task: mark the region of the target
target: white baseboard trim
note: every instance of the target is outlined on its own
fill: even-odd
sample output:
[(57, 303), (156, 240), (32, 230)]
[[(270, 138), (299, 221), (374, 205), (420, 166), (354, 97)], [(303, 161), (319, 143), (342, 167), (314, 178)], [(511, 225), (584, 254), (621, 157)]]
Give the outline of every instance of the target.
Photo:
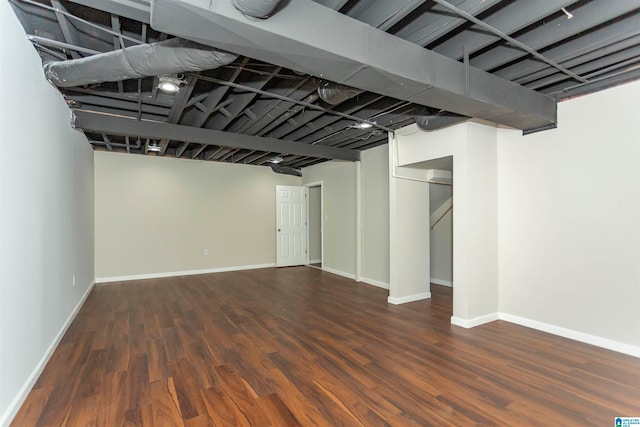
[(152, 273), (146, 274), (123, 276), (116, 276), (96, 278), (96, 283), (100, 283), (115, 282), (136, 280), (160, 278), (205, 274), (224, 272), (247, 270), (266, 268), (271, 268), (276, 266), (275, 262), (266, 264), (250, 265), (227, 267), (212, 268), (206, 269), (171, 272)]
[(465, 328), (471, 328), (497, 320), (501, 320), (544, 332), (581, 342), (610, 350), (632, 356), (640, 358), (640, 346), (637, 346), (613, 340), (592, 335), (577, 331), (514, 315), (501, 312), (497, 312), (474, 318), (468, 320), (453, 316), (451, 318), (451, 324)]
[(454, 316), (451, 317), (451, 324), (465, 328), (471, 328), (487, 323), (500, 319), (500, 313), (496, 312), (474, 318), (469, 320)]
[(364, 277), (361, 277), (360, 281), (364, 283), (378, 287), (385, 289), (389, 289), (390, 287), (389, 283), (384, 282)]
[(640, 358), (640, 346), (636, 346), (616, 341), (553, 325), (521, 317), (506, 313), (500, 313), (500, 319), (512, 323), (538, 330), (570, 339), (632, 356)]
[(430, 281), (431, 283), (443, 286), (452, 287), (453, 287), (453, 283), (451, 281), (440, 279), (435, 278), (431, 278)]
[(323, 264), (322, 269), (322, 270), (330, 273), (354, 280), (355, 280), (355, 274), (348, 273), (325, 266)]
[(89, 286), (87, 290), (70, 314), (51, 344), (50, 344), (45, 353), (33, 370), (16, 396), (5, 411), (0, 417), (0, 426), (8, 426), (14, 418), (41, 374), (53, 353), (71, 324), (93, 288), (96, 282), (94, 281)]
[(309, 264), (315, 264), (320, 263), (323, 261), (320, 259), (315, 259), (313, 260), (309, 260)]
[(410, 295), (402, 297), (394, 297), (388, 296), (388, 303), (395, 305), (397, 305), (417, 301), (431, 298), (431, 292), (426, 292), (418, 294)]

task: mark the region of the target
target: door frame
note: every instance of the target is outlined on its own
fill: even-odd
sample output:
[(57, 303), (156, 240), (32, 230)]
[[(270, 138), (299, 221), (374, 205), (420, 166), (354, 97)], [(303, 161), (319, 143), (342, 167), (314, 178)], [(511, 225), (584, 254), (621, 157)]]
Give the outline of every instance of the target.
[(308, 239), (309, 233), (308, 216), (308, 212), (305, 212), (303, 217), (301, 217), (301, 221), (304, 221), (304, 231), (300, 233), (307, 242), (304, 242), (302, 248), (305, 252), (304, 256), (300, 256), (295, 263), (288, 263), (282, 264), (280, 256), (280, 242), (281, 242), (279, 230), (280, 225), (279, 222), (280, 209), (279, 202), (279, 189), (283, 187), (293, 189), (300, 190), (303, 192), (304, 202), (301, 204), (303, 209), (308, 210), (308, 193), (309, 189), (305, 186), (301, 185), (297, 186), (293, 185), (283, 185), (277, 184), (275, 188), (276, 219), (275, 223), (276, 237), (276, 267), (284, 267), (293, 266), (308, 265), (309, 256), (308, 251), (309, 246)]
[(310, 213), (309, 204), (310, 200), (309, 193), (310, 188), (314, 187), (320, 187), (320, 230), (321, 262), (321, 266), (324, 266), (325, 259), (324, 248), (324, 190), (323, 181), (321, 180), (302, 185), (307, 188), (306, 211), (307, 234), (306, 238), (307, 242), (307, 265), (310, 265), (310, 241), (309, 237), (310, 229)]

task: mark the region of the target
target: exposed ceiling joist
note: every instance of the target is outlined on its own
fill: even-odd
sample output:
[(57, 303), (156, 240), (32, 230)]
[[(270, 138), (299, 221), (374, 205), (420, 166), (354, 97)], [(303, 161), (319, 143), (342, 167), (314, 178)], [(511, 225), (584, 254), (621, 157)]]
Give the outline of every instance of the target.
[(197, 0), (153, 0), (151, 24), (156, 30), (177, 35), (219, 48), (372, 92), (495, 122), (521, 129), (536, 128), (556, 123), (556, 101), (552, 98), (445, 57), (321, 6), (309, 0), (299, 0), (287, 3), (270, 19), (259, 22), (249, 20), (228, 2), (204, 3)]
[(74, 128), (88, 132), (103, 133), (109, 135), (134, 136), (153, 139), (166, 139), (178, 141), (251, 150), (293, 154), (328, 159), (337, 159), (351, 161), (360, 161), (360, 152), (356, 150), (342, 149), (326, 146), (314, 145), (247, 135), (159, 122), (143, 121), (109, 115), (97, 114), (84, 111), (74, 110), (72, 124)]
[[(563, 7), (568, 6), (576, 0), (545, 0), (541, 2), (534, 1), (510, 3), (483, 21), (486, 24), (490, 25), (507, 34), (512, 34), (546, 17), (559, 11)], [(463, 57), (463, 53), (459, 47), (466, 46), (469, 52), (473, 53), (501, 39), (497, 35), (486, 31), (476, 24), (472, 26), (470, 22), (470, 31), (460, 33), (445, 40), (434, 49), (437, 52), (450, 57), (459, 59)]]
[[(545, 26), (534, 29), (519, 36), (517, 40), (535, 50), (540, 50), (562, 40), (589, 30), (601, 24), (637, 9), (640, 4), (637, 0), (630, 1), (592, 2), (588, 7), (584, 7), (590, 2), (586, 2), (580, 7), (571, 11), (580, 18), (568, 19), (563, 14), (549, 21)], [(470, 62), (472, 66), (485, 70), (490, 70), (502, 66), (527, 55), (527, 53), (505, 44), (475, 57)]]
[[(428, 9), (421, 14), (418, 18), (413, 20), (398, 30), (395, 34), (399, 37), (422, 46), (426, 46), (435, 40), (469, 22), (460, 17), (451, 17), (449, 13), (443, 7), (436, 4), (433, 8)], [(471, 14), (477, 15), (499, 3), (501, 0), (463, 0), (457, 3), (457, 6)]]
[(359, 3), (347, 14), (352, 17), (382, 30), (386, 31), (420, 6), (427, 0), (387, 0), (385, 1), (374, 1)]
[(103, 11), (120, 16), (126, 17), (132, 19), (148, 24), (150, 21), (150, 2), (147, 0), (69, 0), (69, 1)]

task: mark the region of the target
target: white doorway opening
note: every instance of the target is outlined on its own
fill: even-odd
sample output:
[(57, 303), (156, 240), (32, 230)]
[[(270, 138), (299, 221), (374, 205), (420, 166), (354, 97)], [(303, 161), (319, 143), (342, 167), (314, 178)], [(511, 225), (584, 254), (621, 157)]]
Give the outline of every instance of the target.
[(306, 184), (308, 194), (307, 203), (308, 244), (308, 265), (318, 268), (322, 268), (323, 258), (323, 193), (322, 182)]

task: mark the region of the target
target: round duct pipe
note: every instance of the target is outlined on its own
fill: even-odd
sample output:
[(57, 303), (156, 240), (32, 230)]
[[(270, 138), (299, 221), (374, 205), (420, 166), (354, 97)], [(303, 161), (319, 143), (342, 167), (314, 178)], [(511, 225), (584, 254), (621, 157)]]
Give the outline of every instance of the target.
[(46, 78), (57, 87), (71, 87), (106, 82), (112, 82), (152, 76), (160, 76), (188, 72), (210, 70), (231, 63), (236, 59), (237, 55), (223, 51), (191, 41), (179, 38), (175, 38), (155, 43), (139, 45), (78, 59), (63, 61), (48, 62), (43, 65)]
[(261, 19), (265, 19), (271, 16), (281, 0), (232, 0), (232, 5), (244, 15), (254, 18)]
[(301, 177), (303, 172), (299, 169), (274, 163), (270, 164), (270, 165), (273, 172), (281, 174), (286, 174)]
[(419, 129), (426, 131), (431, 131), (445, 127), (462, 122), (468, 119), (469, 117), (453, 113), (443, 110), (433, 112), (427, 107), (417, 109), (411, 114)]
[(362, 93), (364, 91), (352, 87), (328, 81), (321, 80), (318, 85), (317, 93), (322, 100), (332, 105), (337, 105), (349, 99)]

